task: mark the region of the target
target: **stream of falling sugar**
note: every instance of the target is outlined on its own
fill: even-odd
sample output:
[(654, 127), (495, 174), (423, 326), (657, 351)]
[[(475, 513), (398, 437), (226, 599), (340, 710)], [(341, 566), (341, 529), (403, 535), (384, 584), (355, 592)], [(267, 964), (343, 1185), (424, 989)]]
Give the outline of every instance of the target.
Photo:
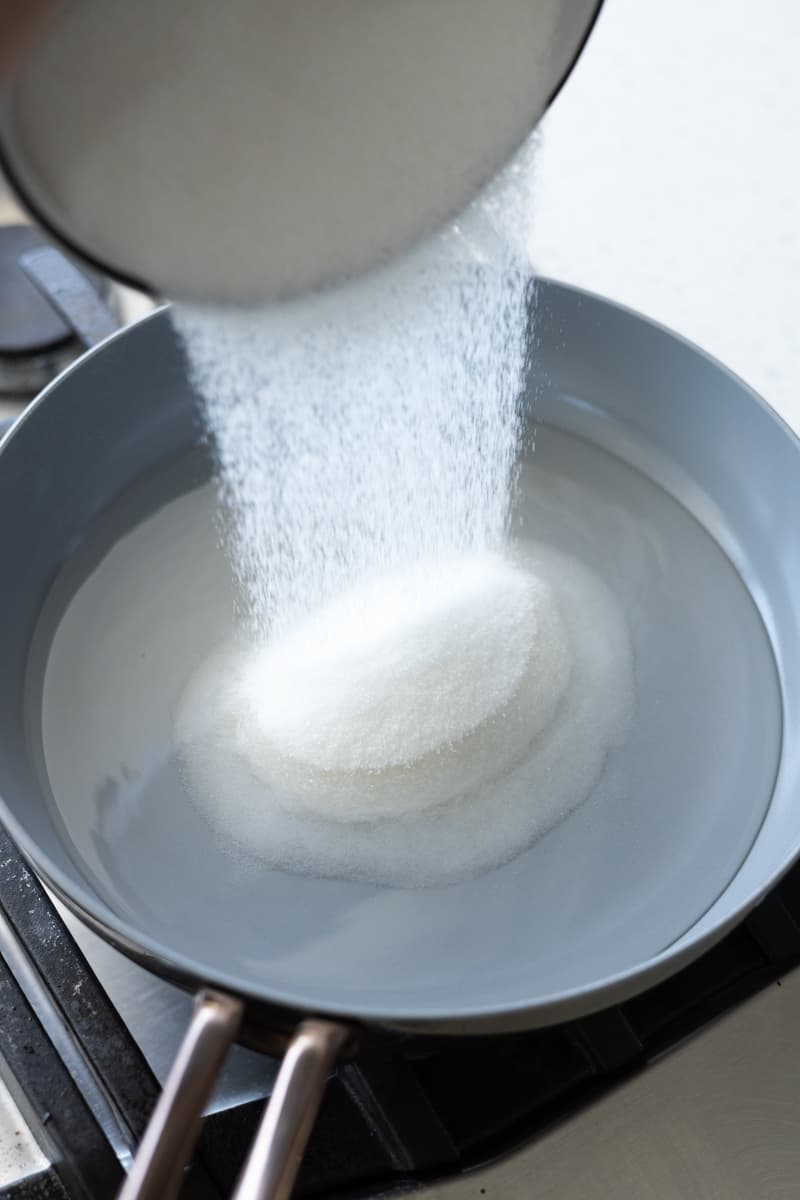
[(176, 306), (172, 317), (185, 345), (191, 378), (203, 401), (205, 418), (216, 449), (226, 525), (225, 538), (251, 630), (261, 636), (280, 631), (326, 600), (364, 578), (427, 560), (499, 547), (505, 536), (520, 441), (519, 396), (524, 378), (532, 278), (523, 247), (529, 221), (534, 143), (461, 220), (391, 269), (301, 302), (250, 312)]

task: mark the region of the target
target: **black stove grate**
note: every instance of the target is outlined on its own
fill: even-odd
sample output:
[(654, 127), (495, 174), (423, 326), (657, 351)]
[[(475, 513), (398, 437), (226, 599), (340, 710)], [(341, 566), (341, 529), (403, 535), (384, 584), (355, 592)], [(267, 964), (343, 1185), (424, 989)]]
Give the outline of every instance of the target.
[[(694, 1032), (800, 964), (800, 864), (744, 922), (694, 964), (635, 999), (582, 1020), (527, 1034), (443, 1040), (398, 1037), (371, 1043), (356, 1060), (341, 1067), (329, 1085), (298, 1181), (298, 1196), (351, 1196), (409, 1186), (439, 1176), (461, 1173), (503, 1154), (594, 1100)], [(0, 906), (7, 926), (48, 993), (73, 1041), (93, 1070), (128, 1142), (136, 1144), (159, 1090), (150, 1068), (37, 880), (27, 868), (9, 838), (0, 830)], [(0, 963), (0, 1006), (9, 1017), (0, 1024), (0, 1069), (54, 1167), (58, 1190), (46, 1194), (108, 1200), (122, 1177), (117, 1157), (8, 965)], [(208, 1118), (183, 1193), (188, 1197), (210, 1200), (229, 1194), (261, 1115), (263, 1102), (251, 1102)]]

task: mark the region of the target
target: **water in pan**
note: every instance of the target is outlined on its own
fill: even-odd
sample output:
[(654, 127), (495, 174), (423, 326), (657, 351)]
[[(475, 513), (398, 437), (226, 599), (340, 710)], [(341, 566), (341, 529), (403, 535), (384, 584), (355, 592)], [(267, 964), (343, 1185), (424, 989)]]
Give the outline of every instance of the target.
[(513, 978), (535, 956), (538, 991), (559, 991), (634, 964), (662, 949), (695, 921), (727, 884), (746, 855), (769, 803), (779, 750), (780, 700), (770, 646), (750, 594), (718, 546), (680, 505), (636, 471), (580, 439), (545, 427), (538, 436), (536, 457), (523, 465), (513, 531), (522, 552), (528, 539), (569, 554), (599, 576), (624, 611), (631, 639), (637, 703), (623, 749), (611, 753), (592, 797), (510, 863), (449, 887), (408, 890), (265, 870), (225, 851), (215, 826), (198, 814), (184, 787), (171, 736), (178, 699), (196, 663), (230, 626), (233, 596), (224, 557), (214, 542), (211, 489), (191, 493), (164, 508), (118, 544), (75, 596), (56, 632), (44, 680), (43, 741), (47, 770), (63, 826), (96, 889), (120, 915), (196, 960), (277, 992), (299, 995), (325, 980), (325, 995), (344, 1004), (414, 995), (429, 997), (457, 985), (473, 998), (514, 989)]

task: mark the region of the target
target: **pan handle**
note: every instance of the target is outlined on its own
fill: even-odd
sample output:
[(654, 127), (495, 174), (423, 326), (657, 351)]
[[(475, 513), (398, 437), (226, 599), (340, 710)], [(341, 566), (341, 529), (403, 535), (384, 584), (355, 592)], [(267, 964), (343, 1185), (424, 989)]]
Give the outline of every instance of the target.
[(326, 1083), (337, 1059), (352, 1035), (348, 1028), (332, 1022), (320, 1020), (306, 1020), (300, 1024), (284, 1056), (275, 1085), (235, 1192), (233, 1200), (288, 1200), (323, 1096)]
[(241, 1002), (223, 994), (208, 991), (197, 994), (194, 1014), (141, 1142), (132, 1168), (119, 1194), (118, 1200), (173, 1200), (180, 1189), (186, 1164), (190, 1157), (201, 1128), (203, 1112), (227, 1053), (239, 1030), (243, 1009)]
[[(239, 1032), (243, 1014), (242, 1002), (221, 993), (206, 991), (197, 995), (194, 1015), (142, 1140), (132, 1167), (117, 1200), (174, 1200), (181, 1187), (184, 1170), (199, 1136), (203, 1113), (228, 1050)], [(352, 1030), (337, 1023), (310, 1018), (298, 1026), (286, 1050), (278, 1076), (236, 1190), (234, 1200), (288, 1200), (330, 1074), (337, 1059), (354, 1036)]]

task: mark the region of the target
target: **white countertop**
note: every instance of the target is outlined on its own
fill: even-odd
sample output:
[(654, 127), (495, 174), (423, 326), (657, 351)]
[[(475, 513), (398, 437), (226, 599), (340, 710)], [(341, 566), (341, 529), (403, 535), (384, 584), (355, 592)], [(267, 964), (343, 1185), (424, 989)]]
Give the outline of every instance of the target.
[(44, 1170), (48, 1165), (48, 1161), (38, 1146), (4, 1083), (0, 1079), (0, 1188)]
[(541, 273), (596, 291), (650, 315), (698, 343), (745, 379), (791, 422), (800, 426), (800, 6), (796, 0), (607, 0), (581, 59), (544, 121), (531, 245), (534, 262)]

